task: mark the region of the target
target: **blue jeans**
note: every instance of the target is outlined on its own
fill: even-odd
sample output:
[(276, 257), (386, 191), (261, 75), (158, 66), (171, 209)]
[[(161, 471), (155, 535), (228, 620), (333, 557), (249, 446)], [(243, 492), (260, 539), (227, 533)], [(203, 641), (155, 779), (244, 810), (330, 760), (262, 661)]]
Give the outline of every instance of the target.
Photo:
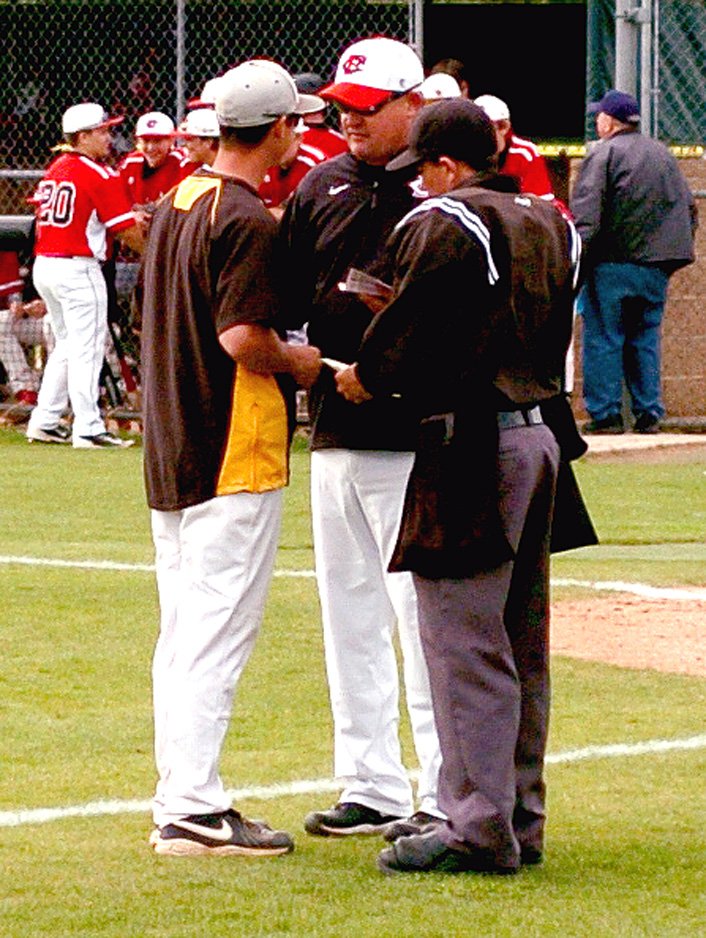
[(620, 416), (622, 411), (622, 386), (624, 381), (630, 397), (634, 416), (647, 415), (660, 419), (665, 414), (661, 394), (661, 326), (667, 294), (668, 275), (658, 268), (629, 263), (602, 263), (591, 271), (578, 297), (578, 312), (583, 318), (583, 393), (586, 409), (594, 420)]

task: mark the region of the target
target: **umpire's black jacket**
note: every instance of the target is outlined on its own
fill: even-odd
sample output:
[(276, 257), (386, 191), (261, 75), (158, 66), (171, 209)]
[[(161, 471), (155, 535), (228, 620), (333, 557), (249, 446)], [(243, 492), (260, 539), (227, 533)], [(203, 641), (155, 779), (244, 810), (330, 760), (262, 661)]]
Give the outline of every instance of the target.
[(416, 459), (408, 489), (402, 528), (391, 568), (413, 570), (425, 576), (467, 576), (511, 557), (499, 515), (496, 464), (498, 426), (496, 412), (530, 407), (559, 398), (571, 330), (580, 243), (573, 226), (550, 204), (533, 196), (497, 191), (498, 177), (478, 174), (454, 192), (428, 200), (400, 221), (390, 242), (396, 299), (372, 321), (358, 355), (358, 376), (365, 387), (375, 395), (401, 394), (422, 420)]

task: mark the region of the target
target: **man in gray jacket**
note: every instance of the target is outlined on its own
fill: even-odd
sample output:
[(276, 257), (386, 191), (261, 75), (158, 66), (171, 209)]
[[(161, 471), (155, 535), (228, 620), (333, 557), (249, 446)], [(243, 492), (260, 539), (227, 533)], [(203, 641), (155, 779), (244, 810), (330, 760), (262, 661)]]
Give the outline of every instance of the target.
[(570, 204), (584, 246), (586, 279), (577, 304), (583, 319), (583, 399), (591, 420), (582, 431), (597, 433), (620, 433), (625, 430), (622, 413), (622, 384), (626, 383), (635, 420), (634, 429), (640, 433), (655, 433), (665, 412), (661, 394), (660, 338), (669, 275), (694, 260), (693, 235), (696, 225), (696, 209), (692, 195), (673, 155), (664, 145), (639, 133), (640, 116), (637, 101), (630, 95), (613, 89), (588, 108), (595, 115), (599, 141), (582, 163)]

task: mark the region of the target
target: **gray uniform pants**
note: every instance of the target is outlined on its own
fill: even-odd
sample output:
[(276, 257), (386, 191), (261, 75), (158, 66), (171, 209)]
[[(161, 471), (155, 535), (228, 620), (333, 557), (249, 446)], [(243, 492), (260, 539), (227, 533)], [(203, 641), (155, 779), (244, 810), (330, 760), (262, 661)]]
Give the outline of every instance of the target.
[(499, 866), (517, 866), (521, 848), (542, 849), (544, 821), (543, 766), (549, 715), (549, 537), (559, 449), (548, 427), (537, 425), (499, 431), (500, 507), (507, 536), (516, 553), (514, 560), (467, 578), (431, 580), (415, 574), (422, 643), (428, 666), (434, 709), (443, 760), (439, 783), (439, 804), (449, 818), (441, 836), (452, 849), (484, 848), (491, 852)]

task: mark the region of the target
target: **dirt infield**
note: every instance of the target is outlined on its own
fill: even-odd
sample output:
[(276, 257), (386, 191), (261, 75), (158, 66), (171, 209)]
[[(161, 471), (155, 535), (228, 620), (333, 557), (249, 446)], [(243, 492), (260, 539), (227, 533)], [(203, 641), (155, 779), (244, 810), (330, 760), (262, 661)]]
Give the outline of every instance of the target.
[[(555, 602), (552, 607), (552, 651), (557, 654), (638, 669), (648, 669), (705, 677), (706, 673), (706, 602), (695, 600), (670, 600), (645, 599), (627, 594), (597, 595), (589, 600)], [(683, 435), (663, 434), (651, 437), (627, 434), (618, 437), (602, 436), (589, 438), (589, 458), (660, 463), (678, 459), (682, 461), (706, 461), (706, 438), (702, 435)]]
[(706, 602), (694, 600), (647, 600), (623, 594), (586, 600), (558, 602), (552, 605), (552, 651), (557, 654), (638, 669), (648, 669), (706, 677)]

